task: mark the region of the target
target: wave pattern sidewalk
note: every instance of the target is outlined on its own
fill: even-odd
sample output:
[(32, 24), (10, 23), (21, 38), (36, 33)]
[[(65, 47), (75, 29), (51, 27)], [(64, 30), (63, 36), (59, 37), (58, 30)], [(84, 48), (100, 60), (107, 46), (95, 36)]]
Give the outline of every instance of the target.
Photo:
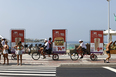
[[(59, 67), (60, 65), (61, 64), (66, 63), (67, 64), (71, 64), (69, 63), (74, 64), (83, 64), (81, 63), (86, 64), (93, 64), (91, 63), (97, 64), (101, 63), (104, 64), (103, 58), (104, 59), (108, 56), (106, 55), (98, 55), (98, 60), (96, 61), (92, 61), (90, 60), (90, 56), (89, 55), (85, 55), (83, 59), (79, 59), (75, 61), (73, 61), (69, 58), (71, 57), (67, 55), (59, 55), (59, 60), (57, 61), (52, 60), (52, 56), (50, 57), (46, 57), (46, 59), (42, 59), (42, 55), (41, 58), (38, 60), (33, 60), (31, 57), (31, 55), (25, 54), (23, 56), (23, 65), (21, 66), (31, 66), (46, 67)], [(9, 60), (10, 58), (9, 63), (9, 66), (17, 66), (17, 60), (11, 60), (11, 57), (10, 56), (12, 55), (9, 55)], [(116, 65), (116, 55), (112, 55), (111, 60), (110, 58), (110, 63), (108, 64), (115, 63)], [(2, 56), (1, 63), (3, 63), (3, 58)], [(0, 66), (7, 66), (5, 65), (4, 65), (0, 64)]]

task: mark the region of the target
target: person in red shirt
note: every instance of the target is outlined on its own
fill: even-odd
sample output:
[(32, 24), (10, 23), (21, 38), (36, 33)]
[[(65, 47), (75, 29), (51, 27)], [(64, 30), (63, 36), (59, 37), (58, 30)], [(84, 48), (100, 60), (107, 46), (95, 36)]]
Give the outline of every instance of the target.
[(51, 42), (52, 38), (50, 36), (48, 43), (49, 43), (49, 47), (48, 56), (49, 58), (52, 50), (52, 40)]

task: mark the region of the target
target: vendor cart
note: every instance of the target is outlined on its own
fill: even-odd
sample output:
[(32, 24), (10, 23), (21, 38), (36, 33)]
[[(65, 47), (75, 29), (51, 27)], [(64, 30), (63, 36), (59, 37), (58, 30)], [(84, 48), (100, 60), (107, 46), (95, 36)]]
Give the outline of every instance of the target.
[[(53, 39), (52, 44), (52, 53), (51, 53), (53, 61), (54, 60), (59, 60), (59, 54), (66, 54), (66, 48), (67, 50), (66, 46), (67, 48), (66, 39), (66, 30), (64, 29), (55, 29), (53, 30), (52, 31), (52, 41)], [(41, 50), (40, 49), (36, 52), (34, 52), (32, 53), (32, 57), (34, 60), (38, 60), (40, 58), (41, 54)], [(45, 55), (48, 55), (46, 52)]]
[[(90, 58), (93, 61), (97, 60), (97, 55), (99, 55), (99, 54), (102, 55), (103, 54), (103, 31), (100, 30), (91, 30), (90, 33), (92, 35), (90, 36), (90, 46), (89, 47), (87, 46), (87, 51), (86, 52), (84, 52), (80, 49), (80, 50), (76, 50), (76, 47), (74, 51), (76, 52), (70, 53), (70, 57), (72, 60), (78, 60), (79, 57), (79, 54), (85, 53), (86, 55), (90, 55)], [(90, 48), (90, 49), (89, 48)], [(89, 49), (89, 50), (88, 50)], [(89, 52), (89, 53), (88, 53)]]

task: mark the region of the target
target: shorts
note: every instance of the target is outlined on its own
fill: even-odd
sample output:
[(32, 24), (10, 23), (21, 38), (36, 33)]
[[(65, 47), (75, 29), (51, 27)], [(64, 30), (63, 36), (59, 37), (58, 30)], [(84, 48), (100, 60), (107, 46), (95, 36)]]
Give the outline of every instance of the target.
[(84, 48), (81, 49), (83, 50), (81, 51), (86, 52), (86, 49)]
[(49, 54), (51, 54), (52, 50), (52, 48), (49, 48), (48, 53)]
[(16, 53), (16, 55), (22, 55), (22, 50), (18, 50), (14, 53)]
[(8, 50), (3, 50), (3, 54), (8, 54)]
[(45, 49), (42, 51), (47, 52), (48, 52), (48, 49)]
[(107, 54), (111, 52), (110, 51), (106, 51)]

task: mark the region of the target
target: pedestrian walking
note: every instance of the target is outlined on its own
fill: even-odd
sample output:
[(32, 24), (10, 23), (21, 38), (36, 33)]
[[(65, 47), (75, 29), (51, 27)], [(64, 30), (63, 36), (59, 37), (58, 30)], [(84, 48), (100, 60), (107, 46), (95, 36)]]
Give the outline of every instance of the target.
[(8, 52), (9, 46), (6, 44), (8, 43), (5, 39), (5, 45), (3, 47), (3, 53), (4, 61), (3, 66), (5, 63), (6, 58), (7, 60), (7, 65), (9, 65)]
[(0, 41), (0, 65), (1, 63), (1, 56), (3, 51), (3, 47), (1, 43), (1, 39)]
[[(104, 63), (111, 63), (109, 61), (109, 60), (111, 56), (110, 51), (111, 45), (113, 42), (111, 40), (111, 42), (107, 44), (106, 49), (106, 53), (108, 56), (105, 60), (104, 58)], [(106, 61), (107, 61), (108, 62), (106, 62)]]
[(19, 65), (19, 55), (20, 57), (20, 65), (22, 65), (22, 49), (24, 48), (21, 41), (15, 46), (13, 47), (16, 49), (17, 61), (17, 65)]

